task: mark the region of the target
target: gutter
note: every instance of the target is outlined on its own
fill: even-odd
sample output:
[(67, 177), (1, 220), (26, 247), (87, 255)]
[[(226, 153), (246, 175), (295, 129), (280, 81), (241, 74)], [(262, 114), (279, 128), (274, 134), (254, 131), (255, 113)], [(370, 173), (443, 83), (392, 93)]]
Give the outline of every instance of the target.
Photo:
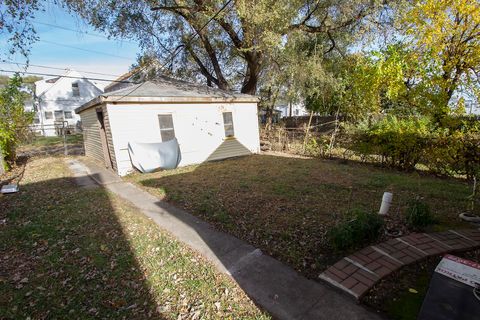
[(146, 104), (157, 103), (220, 103), (259, 103), (259, 97), (246, 95), (245, 96), (233, 97), (197, 97), (187, 96), (165, 97), (139, 97), (117, 96), (99, 96), (75, 109), (75, 113), (78, 114), (84, 111), (106, 102), (114, 104), (129, 103), (142, 103)]

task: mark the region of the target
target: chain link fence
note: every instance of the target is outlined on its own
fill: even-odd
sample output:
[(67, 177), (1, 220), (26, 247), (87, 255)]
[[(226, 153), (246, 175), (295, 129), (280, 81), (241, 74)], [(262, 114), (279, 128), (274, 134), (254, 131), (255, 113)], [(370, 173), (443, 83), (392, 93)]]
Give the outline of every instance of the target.
[(33, 124), (28, 127), (28, 132), (21, 147), (19, 149), (19, 154), (27, 156), (42, 155), (84, 155), (83, 138), (81, 125), (71, 125), (66, 121), (56, 121), (52, 124)]

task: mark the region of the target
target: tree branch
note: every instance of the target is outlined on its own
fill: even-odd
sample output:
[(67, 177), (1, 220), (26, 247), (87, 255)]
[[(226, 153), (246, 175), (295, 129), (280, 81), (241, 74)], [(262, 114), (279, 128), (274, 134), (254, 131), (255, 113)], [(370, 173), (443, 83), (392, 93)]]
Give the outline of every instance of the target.
[(216, 78), (211, 74), (203, 63), (197, 55), (191, 46), (186, 46), (186, 48), (189, 53), (195, 61), (199, 67), (201, 73), (206, 77), (207, 81), (213, 82), (215, 85), (219, 86), (219, 82), (217, 78)]

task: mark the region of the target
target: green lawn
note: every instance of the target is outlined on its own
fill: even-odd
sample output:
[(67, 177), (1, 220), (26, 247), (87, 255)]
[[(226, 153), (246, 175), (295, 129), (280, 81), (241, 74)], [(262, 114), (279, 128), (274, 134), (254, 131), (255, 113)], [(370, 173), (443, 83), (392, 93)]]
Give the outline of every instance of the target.
[(344, 253), (335, 253), (329, 248), (325, 235), (330, 226), (343, 214), (354, 208), (363, 208), (372, 212), (378, 211), (384, 190), (393, 192), (395, 199), (390, 213), (401, 218), (405, 212), (409, 201), (417, 197), (428, 203), (440, 222), (434, 229), (456, 228), (466, 226), (457, 217), (467, 206), (466, 197), (471, 193), (468, 184), (461, 180), (437, 178), (416, 172), (404, 173), (357, 163), (343, 163), (331, 160), (289, 158), (267, 155), (251, 156), (147, 174), (133, 174), (127, 178), (154, 194), (178, 205), (212, 223), (217, 227), (249, 242), (281, 260), (288, 263), (306, 275), (315, 279), (325, 267), (336, 261)]
[(166, 233), (128, 204), (101, 188), (81, 189), (74, 184), (61, 157), (30, 159), (20, 185), (20, 193), (0, 196), (0, 318), (66, 319), (70, 318), (83, 319), (103, 318), (128, 319), (240, 319), (265, 319), (269, 317), (258, 309), (232, 280), (216, 271), (210, 264)]

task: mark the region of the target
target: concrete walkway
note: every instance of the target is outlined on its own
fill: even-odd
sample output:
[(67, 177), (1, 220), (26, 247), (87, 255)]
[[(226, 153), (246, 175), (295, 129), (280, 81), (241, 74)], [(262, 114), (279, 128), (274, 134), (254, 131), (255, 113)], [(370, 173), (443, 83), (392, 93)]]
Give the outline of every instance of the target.
[(331, 287), (305, 278), (289, 267), (245, 242), (225, 233), (217, 231), (207, 223), (178, 208), (171, 206), (130, 183), (125, 182), (115, 174), (98, 166), (86, 158), (80, 160), (66, 160), (80, 186), (91, 187), (95, 182), (117, 195), (129, 201), (161, 227), (208, 259), (222, 272), (231, 276), (249, 296), (253, 300), (277, 319), (346, 319), (350, 320), (361, 319), (381, 319), (378, 315), (365, 309), (350, 298), (338, 292)]

